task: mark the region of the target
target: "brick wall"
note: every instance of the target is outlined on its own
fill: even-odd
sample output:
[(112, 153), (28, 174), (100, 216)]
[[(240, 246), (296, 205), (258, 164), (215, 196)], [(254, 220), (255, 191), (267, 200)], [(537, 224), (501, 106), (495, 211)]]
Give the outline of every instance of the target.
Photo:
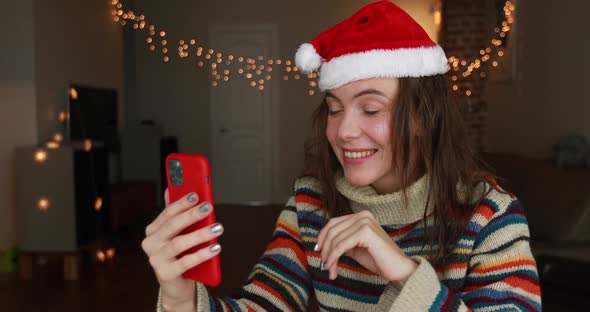
[[(459, 104), (467, 126), (469, 136), (475, 149), (479, 151), (483, 149), (482, 139), (485, 134), (487, 113), (486, 102), (482, 95), (485, 85), (486, 77), (481, 77), (481, 71), (474, 70), (472, 74), (464, 78), (463, 73), (466, 69), (460, 61), (465, 59), (467, 67), (472, 61), (481, 56), (479, 51), (484, 47), (488, 46), (493, 33), (493, 26), (490, 30), (489, 16), (490, 12), (490, 4), (485, 2), (494, 0), (477, 1), (469, 0), (444, 0), (442, 7), (443, 22), (441, 27), (440, 42), (449, 57), (453, 56), (460, 60), (457, 68), (452, 66), (449, 75), (453, 89), (451, 92), (453, 100)], [(485, 69), (488, 63), (481, 63), (480, 69)]]

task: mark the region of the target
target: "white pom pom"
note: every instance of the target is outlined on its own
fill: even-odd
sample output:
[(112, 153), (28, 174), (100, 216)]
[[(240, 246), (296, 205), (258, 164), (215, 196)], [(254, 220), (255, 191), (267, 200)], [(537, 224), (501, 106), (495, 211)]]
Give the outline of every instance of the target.
[(303, 43), (299, 48), (296, 53), (295, 57), (295, 61), (298, 68), (304, 73), (310, 73), (316, 70), (320, 67), (322, 63), (322, 59), (320, 55), (316, 51), (313, 45), (309, 43)]

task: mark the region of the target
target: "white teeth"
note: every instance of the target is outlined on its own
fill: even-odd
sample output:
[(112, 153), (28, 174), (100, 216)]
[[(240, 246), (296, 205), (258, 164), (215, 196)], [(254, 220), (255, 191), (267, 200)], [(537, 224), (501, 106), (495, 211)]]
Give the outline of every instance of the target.
[(344, 156), (347, 158), (364, 158), (374, 154), (375, 151), (371, 150), (372, 151), (354, 152), (350, 152), (346, 151), (344, 152)]

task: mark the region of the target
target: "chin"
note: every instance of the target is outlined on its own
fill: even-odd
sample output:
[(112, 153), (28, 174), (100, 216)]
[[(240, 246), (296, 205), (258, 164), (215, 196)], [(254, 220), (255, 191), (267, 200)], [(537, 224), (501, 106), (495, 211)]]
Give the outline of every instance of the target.
[(372, 184), (374, 180), (365, 174), (353, 174), (347, 173), (345, 170), (344, 175), (346, 179), (351, 185), (358, 186), (366, 186)]

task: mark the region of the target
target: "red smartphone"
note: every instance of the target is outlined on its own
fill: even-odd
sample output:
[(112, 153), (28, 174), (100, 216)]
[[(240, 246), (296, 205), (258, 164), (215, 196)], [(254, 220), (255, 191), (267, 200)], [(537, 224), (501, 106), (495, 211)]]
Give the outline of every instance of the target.
[[(209, 161), (204, 155), (192, 154), (172, 153), (167, 156), (166, 161), (166, 171), (170, 201), (172, 203), (192, 192), (198, 193), (198, 204), (206, 201), (213, 205), (212, 179), (211, 178)], [(183, 277), (199, 282), (212, 287), (218, 286), (221, 281), (221, 276), (220, 259), (218, 253), (215, 257), (192, 268), (183, 273)], [(186, 234), (215, 223), (215, 214), (211, 213), (204, 219), (193, 224), (181, 231), (179, 235)], [(187, 254), (193, 253), (203, 248), (206, 248), (217, 243), (217, 238), (197, 246), (193, 247), (177, 256), (177, 259)]]

